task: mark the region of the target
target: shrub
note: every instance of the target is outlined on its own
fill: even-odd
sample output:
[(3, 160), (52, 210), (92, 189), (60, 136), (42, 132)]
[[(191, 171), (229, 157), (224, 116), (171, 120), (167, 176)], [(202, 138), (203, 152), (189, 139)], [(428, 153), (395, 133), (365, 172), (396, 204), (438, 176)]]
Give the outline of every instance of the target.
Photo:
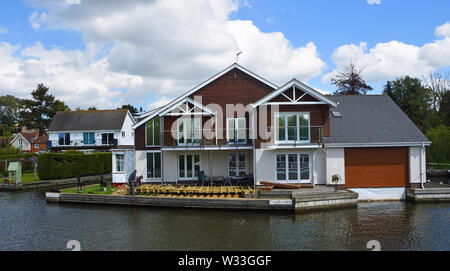
[(52, 179), (59, 179), (70, 178), (79, 176), (85, 176), (101, 174), (109, 174), (112, 170), (112, 157), (111, 153), (78, 154), (68, 154), (66, 153), (62, 154), (47, 153), (39, 155), (38, 159), (39, 177), (41, 180)]
[(430, 141), (432, 141), (431, 146), (427, 147), (427, 159), (429, 162), (442, 163), (450, 163), (450, 127), (442, 125), (439, 126), (434, 128), (428, 131), (426, 135)]

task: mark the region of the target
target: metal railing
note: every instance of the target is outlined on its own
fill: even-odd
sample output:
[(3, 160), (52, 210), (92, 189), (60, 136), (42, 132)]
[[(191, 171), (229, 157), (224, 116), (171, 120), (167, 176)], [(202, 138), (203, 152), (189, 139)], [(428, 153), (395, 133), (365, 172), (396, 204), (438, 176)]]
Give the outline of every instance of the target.
[[(251, 129), (247, 128), (243, 129), (234, 129), (230, 130), (224, 129), (213, 129), (202, 129), (183, 131), (177, 131), (165, 130), (161, 132), (160, 139), (165, 147), (196, 147), (219, 146), (252, 146), (254, 141), (251, 137), (252, 133)], [(266, 127), (267, 133), (266, 135), (258, 135), (257, 140), (262, 143), (266, 143), (280, 145), (288, 144), (291, 145), (317, 144), (322, 143), (323, 131), (323, 126), (310, 126), (309, 129), (295, 129), (281, 135), (279, 133), (279, 127), (268, 126)], [(267, 136), (267, 140), (263, 138)]]

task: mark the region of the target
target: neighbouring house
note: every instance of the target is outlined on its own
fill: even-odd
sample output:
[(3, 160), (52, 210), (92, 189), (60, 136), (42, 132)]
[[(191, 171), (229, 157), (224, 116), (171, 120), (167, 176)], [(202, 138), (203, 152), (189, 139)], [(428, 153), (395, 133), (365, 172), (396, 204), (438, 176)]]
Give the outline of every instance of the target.
[(35, 130), (26, 130), (28, 131), (23, 131), (19, 133), (11, 140), (10, 144), (14, 147), (19, 149), (23, 153), (35, 153), (46, 152), (47, 146), (48, 136), (46, 135), (39, 136), (39, 131)]
[(234, 64), (160, 108), (141, 115), (139, 120), (133, 127), (135, 134), (135, 166), (138, 175), (143, 175), (143, 182), (195, 182), (200, 171), (209, 179), (228, 177), (238, 180), (244, 176), (253, 180), (254, 186), (263, 181), (302, 184), (306, 186), (323, 185), (333, 185), (332, 176), (339, 175), (338, 188), (356, 190), (360, 195), (360, 199), (399, 199), (404, 197), (406, 187), (419, 187), (425, 180), (425, 146), (432, 144), (388, 96), (378, 95), (354, 96), (340, 96), (326, 95), (295, 79), (278, 86), (237, 64)]
[(98, 110), (57, 112), (48, 128), (48, 135), (49, 137), (48, 144), (52, 152), (63, 152), (69, 150), (77, 150), (87, 153), (107, 151), (118, 148), (133, 148), (134, 142), (134, 135), (131, 127), (136, 122), (134, 118), (126, 108), (122, 110)]
[(57, 112), (52, 121), (48, 129), (48, 134), (49, 138), (48, 145), (52, 152), (63, 152), (69, 150), (77, 150), (85, 153), (102, 152), (112, 152), (112, 157), (113, 169), (112, 176), (113, 182), (118, 183), (124, 182), (126, 178), (134, 169), (134, 132), (131, 127), (137, 121), (127, 109), (119, 109), (117, 110), (97, 110)]

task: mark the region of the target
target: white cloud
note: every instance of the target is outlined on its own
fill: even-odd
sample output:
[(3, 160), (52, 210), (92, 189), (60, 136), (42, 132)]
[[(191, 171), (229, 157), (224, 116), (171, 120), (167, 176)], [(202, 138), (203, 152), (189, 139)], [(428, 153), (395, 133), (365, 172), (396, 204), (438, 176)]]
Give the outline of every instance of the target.
[(378, 5), (381, 4), (381, 0), (366, 0), (369, 5), (378, 4)]
[(85, 52), (76, 50), (68, 51), (55, 48), (47, 50), (39, 43), (29, 47), (23, 48), (2, 42), (0, 47), (0, 90), (7, 92), (2, 94), (11, 94), (22, 98), (29, 97), (31, 90), (35, 88), (37, 84), (42, 82), (50, 88), (50, 93), (63, 100), (72, 107), (80, 106), (84, 108), (91, 106), (102, 108), (114, 107), (112, 100), (123, 102), (121, 89), (126, 87), (137, 88), (143, 83), (140, 77), (109, 71), (106, 59), (94, 60), (88, 47)]
[(446, 23), (436, 28), (435, 33), (436, 36), (439, 37), (450, 37), (450, 22), (446, 22)]
[(442, 67), (450, 66), (450, 35), (446, 33), (444, 28), (441, 26), (436, 28), (436, 33), (445, 38), (426, 44), (421, 47), (404, 43), (397, 41), (392, 41), (384, 43), (378, 43), (373, 48), (367, 49), (367, 43), (362, 42), (358, 45), (353, 44), (349, 44), (338, 47), (332, 54), (332, 58), (336, 65), (336, 69), (322, 77), (322, 81), (327, 82), (340, 70), (351, 61), (355, 62), (358, 68), (363, 68), (362, 76), (366, 81), (379, 82), (407, 75), (414, 76), (419, 78)]
[[(104, 106), (114, 103), (115, 95), (109, 96), (108, 91), (115, 93), (113, 89), (120, 88), (129, 89), (120, 97), (128, 101), (137, 97), (143, 99), (150, 94), (171, 98), (191, 88), (234, 62), (236, 52), (243, 51), (239, 59), (239, 63), (275, 83), (281, 84), (294, 77), (304, 80), (320, 75), (326, 67), (325, 62), (321, 60), (314, 43), (310, 42), (302, 46), (295, 46), (280, 32), (264, 33), (250, 21), (236, 20), (229, 19), (230, 14), (238, 9), (240, 4), (246, 5), (247, 1), (218, 0), (208, 1), (204, 0), (156, 1), (139, 0), (119, 1), (100, 0), (94, 1), (83, 1), (78, 5), (68, 5), (63, 1), (39, 0), (32, 3), (38, 8), (45, 7), (45, 11), (40, 13), (35, 12), (28, 19), (34, 28), (42, 30), (65, 29), (80, 31), (85, 43), (91, 46), (90, 51), (78, 51), (79, 55), (91, 60), (83, 63), (71, 63), (70, 67), (76, 67), (81, 70), (99, 69), (101, 74), (107, 74), (111, 77), (97, 76), (90, 81), (82, 80), (76, 84), (88, 90), (95, 83), (105, 88)], [(63, 93), (74, 84), (62, 72), (59, 87)], [(118, 75), (127, 76), (140, 83), (121, 83), (120, 87), (110, 83), (118, 80)], [(92, 61), (97, 53), (106, 45), (113, 46), (101, 60)], [(73, 90), (71, 95), (77, 95), (77, 101), (84, 100), (87, 104), (91, 99), (90, 95), (84, 96), (79, 92)], [(59, 54), (52, 50), (47, 50), (54, 57), (65, 57), (67, 52), (61, 49)], [(52, 61), (48, 61), (45, 69), (53, 69)], [(41, 55), (47, 56), (44, 48)]]

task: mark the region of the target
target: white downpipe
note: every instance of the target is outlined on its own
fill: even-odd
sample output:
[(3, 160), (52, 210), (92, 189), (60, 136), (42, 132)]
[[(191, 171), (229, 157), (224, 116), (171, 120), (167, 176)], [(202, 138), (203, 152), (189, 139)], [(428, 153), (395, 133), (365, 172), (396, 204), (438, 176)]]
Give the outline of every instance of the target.
[(420, 177), (421, 189), (424, 189), (423, 176), (423, 168), (422, 157), (422, 153), (424, 150), (424, 143), (422, 143), (422, 146), (420, 150)]

